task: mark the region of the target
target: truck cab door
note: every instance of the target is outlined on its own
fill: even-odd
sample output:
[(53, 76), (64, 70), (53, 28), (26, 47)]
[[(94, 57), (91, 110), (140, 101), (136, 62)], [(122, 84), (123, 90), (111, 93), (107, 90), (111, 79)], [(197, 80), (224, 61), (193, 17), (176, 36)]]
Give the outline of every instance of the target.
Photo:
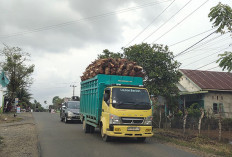
[(110, 88), (106, 88), (108, 89), (105, 89), (103, 99), (102, 108), (102, 112), (106, 112), (110, 109), (109, 108), (111, 97), (111, 92)]
[(104, 92), (102, 104), (102, 115), (101, 120), (104, 124), (105, 122), (105, 127), (106, 127), (106, 123), (108, 127), (109, 121), (109, 108), (111, 100), (111, 90), (110, 88), (106, 88)]

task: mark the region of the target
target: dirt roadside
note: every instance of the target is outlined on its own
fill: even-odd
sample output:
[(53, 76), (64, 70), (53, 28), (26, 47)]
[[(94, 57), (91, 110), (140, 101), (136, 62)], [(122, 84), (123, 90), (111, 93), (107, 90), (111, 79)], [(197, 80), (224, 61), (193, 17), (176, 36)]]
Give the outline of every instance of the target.
[(17, 117), (22, 119), (21, 121), (17, 122), (8, 123), (4, 123), (0, 124), (0, 137), (3, 137), (2, 141), (0, 145), (0, 157), (37, 157), (39, 156), (38, 149), (37, 144), (38, 146), (38, 140), (36, 128), (35, 124), (34, 119), (31, 113), (28, 112), (24, 113), (17, 114)]

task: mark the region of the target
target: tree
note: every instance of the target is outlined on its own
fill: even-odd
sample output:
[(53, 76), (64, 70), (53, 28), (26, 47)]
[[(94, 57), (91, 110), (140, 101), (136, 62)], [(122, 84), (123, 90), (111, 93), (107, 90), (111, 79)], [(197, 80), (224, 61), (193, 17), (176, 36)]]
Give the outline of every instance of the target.
[(26, 89), (22, 88), (18, 91), (17, 90), (16, 96), (20, 101), (19, 100), (19, 104), (21, 107), (22, 108), (28, 109), (26, 108), (30, 107), (31, 108), (32, 107), (29, 101), (32, 97), (32, 94), (27, 91)]
[(53, 97), (52, 104), (53, 102), (53, 107), (54, 109), (58, 109), (60, 106), (60, 105), (65, 101), (58, 96), (54, 96), (56, 97)]
[(230, 6), (222, 4), (220, 1), (219, 4), (214, 7), (211, 8), (209, 13), (208, 16), (209, 17), (211, 22), (213, 21), (213, 27), (217, 27), (217, 32), (223, 34), (228, 30), (230, 33), (232, 30), (232, 10)]
[(123, 54), (119, 53), (110, 52), (108, 49), (104, 49), (106, 50), (103, 50), (102, 54), (103, 52), (103, 54), (98, 55), (98, 59), (109, 58), (122, 58), (123, 56)]
[(223, 72), (226, 68), (229, 72), (232, 70), (232, 52), (229, 52), (227, 51), (222, 54), (219, 54), (220, 58), (217, 60), (217, 64), (219, 61), (219, 66), (222, 67)]
[(41, 103), (36, 100), (34, 100), (34, 103), (32, 105), (35, 111), (38, 112), (42, 112), (47, 111), (42, 107)]
[[(7, 74), (10, 82), (9, 83), (7, 87), (7, 97), (9, 97), (11, 101), (11, 102), (18, 96), (19, 96), (22, 91), (24, 92), (28, 92), (28, 89), (32, 83), (31, 73), (32, 74), (34, 70), (34, 65), (28, 65), (28, 62), (26, 65), (26, 62), (30, 56), (30, 54), (28, 53), (23, 52), (21, 48), (17, 47), (10, 47), (6, 45), (5, 45), (4, 49), (1, 52), (1, 56), (2, 54), (5, 58), (5, 59), (1, 64), (1, 65), (3, 69)], [(23, 97), (26, 99), (30, 99), (32, 97)], [(26, 102), (25, 99), (24, 102)], [(28, 100), (27, 100), (28, 102), (30, 101)]]
[(152, 45), (145, 43), (141, 43), (143, 44), (135, 45), (123, 49), (124, 51), (124, 56), (129, 60), (137, 62), (138, 65), (142, 66), (145, 73), (144, 82), (145, 87), (149, 90), (150, 94), (155, 95), (153, 96), (158, 96), (160, 95), (169, 98), (174, 94), (178, 94), (178, 89), (176, 85), (176, 84), (179, 80), (181, 76), (181, 74), (178, 70), (178, 69), (180, 65), (181, 64), (174, 60), (174, 57), (172, 52), (170, 52), (167, 46), (159, 45), (156, 44)]
[[(216, 33), (217, 32), (223, 34), (227, 31), (232, 32), (232, 10), (230, 6), (222, 4), (220, 1), (219, 4), (214, 7), (211, 8), (208, 17), (209, 17), (211, 22), (213, 21), (213, 27), (217, 27)], [(223, 68), (223, 70), (226, 69), (230, 72), (232, 69), (232, 52), (226, 52), (223, 54), (218, 55), (221, 57), (217, 60), (217, 64), (219, 61), (219, 66)]]

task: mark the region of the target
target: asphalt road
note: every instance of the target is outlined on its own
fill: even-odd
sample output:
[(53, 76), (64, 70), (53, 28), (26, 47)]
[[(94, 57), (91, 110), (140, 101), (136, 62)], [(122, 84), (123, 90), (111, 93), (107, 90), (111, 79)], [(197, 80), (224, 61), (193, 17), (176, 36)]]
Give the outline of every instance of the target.
[(151, 138), (144, 143), (138, 143), (135, 139), (127, 138), (114, 139), (110, 142), (106, 142), (102, 141), (99, 129), (93, 134), (85, 134), (82, 130), (82, 124), (78, 123), (74, 123), (66, 124), (60, 121), (59, 114), (43, 113), (35, 112), (37, 113), (33, 113), (35, 120), (39, 137), (40, 151), (40, 156), (45, 157), (197, 157), (193, 154), (164, 144), (159, 143)]

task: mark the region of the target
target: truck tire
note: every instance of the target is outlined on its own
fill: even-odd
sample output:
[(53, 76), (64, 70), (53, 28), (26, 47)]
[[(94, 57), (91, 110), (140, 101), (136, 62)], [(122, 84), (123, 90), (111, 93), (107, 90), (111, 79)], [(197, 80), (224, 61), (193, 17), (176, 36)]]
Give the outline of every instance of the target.
[(83, 129), (84, 133), (90, 133), (90, 127), (91, 127), (88, 123), (87, 125), (85, 119), (83, 119)]
[(137, 137), (137, 141), (143, 143), (141, 142), (145, 142), (146, 138), (147, 137)]
[(91, 126), (90, 127), (90, 133), (94, 133), (95, 129), (95, 127)]
[(110, 141), (110, 136), (107, 135), (103, 133), (103, 126), (101, 126), (101, 134), (103, 141), (108, 142)]

